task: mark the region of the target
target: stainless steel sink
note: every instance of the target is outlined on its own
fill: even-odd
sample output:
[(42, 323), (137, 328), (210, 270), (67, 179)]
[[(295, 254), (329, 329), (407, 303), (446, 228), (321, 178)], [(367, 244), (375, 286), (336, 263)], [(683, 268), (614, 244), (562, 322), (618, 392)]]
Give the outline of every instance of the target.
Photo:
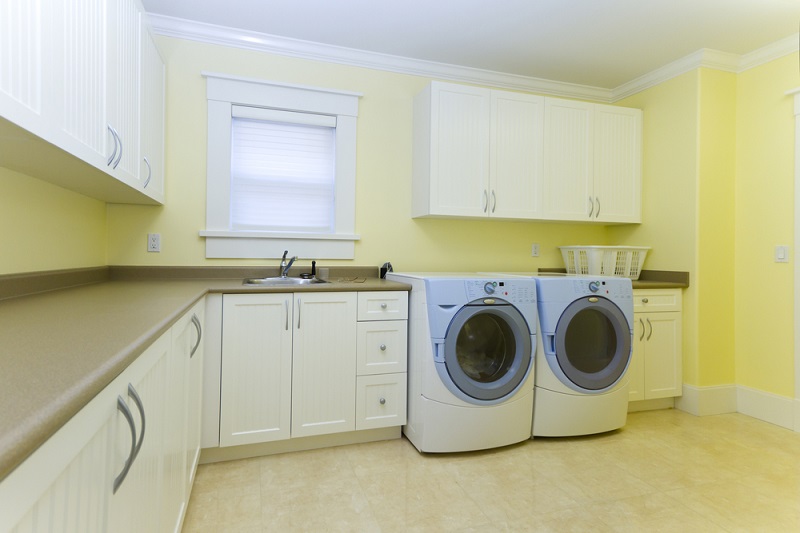
[(317, 284), (329, 283), (328, 281), (316, 278), (279, 277), (269, 277), (267, 278), (250, 278), (244, 280), (243, 285), (248, 286), (299, 286)]

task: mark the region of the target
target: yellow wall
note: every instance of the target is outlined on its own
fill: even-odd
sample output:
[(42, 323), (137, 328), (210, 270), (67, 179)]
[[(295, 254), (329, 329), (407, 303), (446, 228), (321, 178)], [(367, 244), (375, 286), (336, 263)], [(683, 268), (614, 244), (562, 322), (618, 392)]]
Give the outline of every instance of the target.
[(0, 225), (3, 229), (0, 233), (0, 275), (5, 274), (100, 266), (106, 265), (106, 207), (103, 203), (22, 174), (0, 167)]
[(799, 87), (798, 57), (796, 53), (738, 74), (737, 83), (737, 156), (735, 244), (736, 278), (735, 282), (736, 382), (741, 385), (787, 397), (794, 396), (793, 333), (793, 263), (774, 263), (774, 246), (794, 244), (794, 119), (792, 98), (785, 95), (786, 91)]
[[(278, 56), (161, 37), (158, 44), (167, 65), (166, 205), (161, 208), (109, 205), (109, 264), (154, 265), (265, 264), (263, 260), (206, 260), (204, 242), (197, 233), (205, 228), (206, 134), (206, 96), (203, 70), (264, 79), (362, 92), (359, 108), (357, 158), (356, 231), (360, 236), (353, 261), (320, 261), (325, 264), (379, 265), (390, 259), (396, 270), (479, 270), (532, 271), (540, 267), (557, 267), (563, 264), (557, 246), (575, 244), (605, 244), (606, 229), (601, 226), (470, 220), (434, 220), (410, 218), (411, 180), (412, 99), (430, 80), (425, 78)], [(162, 253), (146, 253), (146, 233), (161, 232)], [(532, 259), (530, 252), (532, 242), (541, 244), (541, 257)]]

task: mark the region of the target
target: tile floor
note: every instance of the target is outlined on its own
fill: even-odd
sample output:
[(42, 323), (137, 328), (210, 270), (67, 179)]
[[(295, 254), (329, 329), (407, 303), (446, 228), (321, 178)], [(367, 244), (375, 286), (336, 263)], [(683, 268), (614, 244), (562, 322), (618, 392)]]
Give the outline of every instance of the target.
[(499, 449), (464, 454), (422, 455), (405, 439), (293, 453), (201, 466), (198, 470), (183, 531), (187, 533), (317, 531), (378, 532), (430, 531), (435, 532), (551, 531), (788, 532), (800, 531), (800, 434), (739, 414), (697, 417), (675, 410), (630, 413), (626, 427), (610, 434), (577, 438), (537, 439)]

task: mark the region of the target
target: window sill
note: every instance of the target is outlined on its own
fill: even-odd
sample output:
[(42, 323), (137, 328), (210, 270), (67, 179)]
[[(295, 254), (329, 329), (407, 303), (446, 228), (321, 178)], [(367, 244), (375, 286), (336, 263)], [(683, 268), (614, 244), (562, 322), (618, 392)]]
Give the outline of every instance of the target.
[(289, 250), (291, 254), (302, 258), (327, 259), (354, 259), (354, 242), (361, 239), (359, 234), (310, 234), (263, 232), (259, 231), (233, 231), (203, 230), (198, 234), (206, 239), (206, 258), (276, 259), (282, 256), (284, 250)]

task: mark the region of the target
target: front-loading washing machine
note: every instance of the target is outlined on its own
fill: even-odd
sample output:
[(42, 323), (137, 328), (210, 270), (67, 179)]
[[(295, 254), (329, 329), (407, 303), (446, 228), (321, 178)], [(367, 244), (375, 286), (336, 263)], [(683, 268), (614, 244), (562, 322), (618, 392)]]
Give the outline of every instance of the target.
[(627, 278), (558, 276), (559, 277), (536, 277), (540, 330), (535, 368), (536, 376), (532, 435), (556, 437), (594, 434), (621, 428), (626, 424), (629, 395), (627, 369), (631, 360), (633, 333), (633, 304), (631, 280)]
[(537, 314), (535, 281), (498, 275), (487, 276), (458, 273), (388, 273), (386, 278), (410, 284), (408, 338), (408, 413), (403, 432), (420, 452), (456, 452), (494, 448), (523, 441), (531, 437)]

